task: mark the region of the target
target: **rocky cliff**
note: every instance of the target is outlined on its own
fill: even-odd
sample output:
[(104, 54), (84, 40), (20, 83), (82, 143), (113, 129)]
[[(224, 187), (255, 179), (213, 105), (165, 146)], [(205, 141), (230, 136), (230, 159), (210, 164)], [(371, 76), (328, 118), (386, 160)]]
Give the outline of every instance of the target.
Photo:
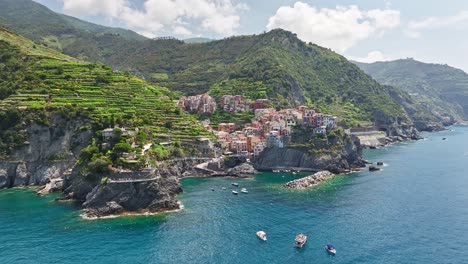
[[(356, 167), (362, 167), (364, 164), (361, 158), (361, 148), (358, 141), (354, 141), (351, 137), (345, 134), (341, 134), (329, 139), (315, 140), (313, 144), (297, 144), (298, 140), (293, 137), (292, 144), (284, 148), (266, 148), (258, 157), (253, 160), (254, 166), (257, 170), (263, 170), (286, 169), (284, 168), (295, 169), (310, 170), (314, 171), (327, 170), (336, 173), (340, 173), (348, 171)], [(309, 142), (312, 140), (306, 140)], [(301, 140), (304, 141), (303, 137)]]
[(50, 119), (50, 125), (40, 125), (35, 123), (28, 126), (24, 130), (27, 134), (27, 140), (22, 147), (14, 151), (10, 156), (0, 160), (0, 188), (7, 188), (23, 186), (44, 185), (52, 179), (60, 177), (72, 169), (76, 161), (76, 157), (83, 147), (88, 145), (89, 141), (92, 136), (92, 132), (82, 127), (87, 124), (85, 120), (67, 120), (60, 116), (55, 116)]
[(180, 187), (177, 177), (159, 177), (151, 180), (136, 182), (109, 182), (97, 185), (93, 188), (91, 192), (87, 194), (86, 199), (82, 206), (84, 210), (85, 215), (90, 218), (122, 214), (127, 212), (140, 213), (154, 213), (171, 210), (175, 210), (180, 208), (175, 196), (183, 190)]
[(86, 217), (91, 218), (95, 218), (128, 213), (135, 213), (139, 214), (154, 213), (179, 209), (179, 204), (175, 196), (183, 191), (180, 186), (179, 179), (186, 177), (203, 176), (205, 172), (196, 170), (196, 165), (208, 160), (203, 158), (188, 158), (186, 159), (177, 159), (164, 161), (157, 167), (150, 168), (143, 171), (125, 172), (121, 172), (117, 171), (94, 177), (83, 177), (80, 173), (80, 166), (75, 167), (70, 175), (66, 175), (63, 187), (64, 191), (64, 199), (72, 199), (81, 203)]

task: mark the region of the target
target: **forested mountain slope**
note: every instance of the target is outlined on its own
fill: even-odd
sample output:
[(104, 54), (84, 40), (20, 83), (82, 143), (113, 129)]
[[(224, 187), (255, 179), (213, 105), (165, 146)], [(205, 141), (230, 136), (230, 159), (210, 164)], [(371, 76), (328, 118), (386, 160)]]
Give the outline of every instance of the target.
[(409, 93), (414, 101), (421, 107), (426, 109), (443, 120), (451, 119), (454, 120), (466, 120), (468, 116), (468, 74), (461, 70), (445, 65), (424, 63), (411, 59), (383, 62), (378, 62), (370, 64), (360, 63), (355, 63), (364, 71), (383, 84), (395, 86), (400, 88)]

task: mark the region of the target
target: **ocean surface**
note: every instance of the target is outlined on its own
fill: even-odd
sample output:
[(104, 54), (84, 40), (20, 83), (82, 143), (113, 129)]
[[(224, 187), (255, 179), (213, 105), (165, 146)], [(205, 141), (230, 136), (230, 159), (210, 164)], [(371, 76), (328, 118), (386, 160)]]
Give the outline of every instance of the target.
[[(223, 263), (468, 263), (468, 127), (451, 127), (452, 130), (424, 135), (427, 139), (364, 152), (369, 161), (382, 161), (386, 164), (382, 171), (374, 173), (366, 171), (344, 176), (339, 176), (317, 188), (305, 191), (290, 191), (282, 188), (283, 183), (301, 176), (285, 173), (264, 173), (252, 179), (235, 180), (226, 178), (183, 179), (184, 194), (179, 197), (185, 208), (178, 212), (146, 217), (126, 217), (102, 220), (82, 220), (75, 204), (53, 202), (56, 196), (38, 197), (29, 189), (0, 190), (0, 263)], [(309, 241), (303, 249), (293, 248), (294, 236), (300, 233), (308, 235)], [(231, 195), (233, 181), (248, 189), (250, 194)], [(337, 256), (329, 256), (323, 247), (328, 243), (335, 244)], [(268, 242), (262, 242), (254, 235), (259, 229), (267, 232)]]

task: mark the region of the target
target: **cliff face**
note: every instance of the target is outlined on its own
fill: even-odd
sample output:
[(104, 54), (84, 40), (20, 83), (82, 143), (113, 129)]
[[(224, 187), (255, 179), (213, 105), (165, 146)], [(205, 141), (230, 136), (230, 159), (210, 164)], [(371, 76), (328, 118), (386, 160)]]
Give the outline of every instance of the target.
[(179, 179), (185, 177), (203, 175), (203, 172), (195, 170), (195, 166), (207, 160), (205, 159), (178, 159), (166, 161), (156, 167), (139, 172), (117, 172), (106, 174), (104, 179), (104, 175), (88, 179), (79, 174), (80, 166), (75, 167), (70, 175), (65, 177), (63, 189), (66, 198), (76, 200), (82, 203), (82, 207), (86, 216), (91, 218), (102, 217), (127, 213), (154, 213), (164, 211), (179, 209), (179, 204), (175, 196), (183, 191), (180, 186)]
[(320, 146), (309, 147), (303, 146), (290, 146), (283, 148), (266, 148), (258, 157), (254, 159), (254, 167), (259, 170), (270, 170), (283, 168), (294, 168), (318, 171), (323, 170), (327, 170), (336, 173), (342, 173), (355, 167), (359, 167), (363, 166), (363, 162), (361, 158), (361, 149), (358, 142), (354, 142), (348, 135), (344, 135), (337, 139), (325, 142)]
[(175, 197), (178, 193), (182, 192), (177, 177), (160, 177), (153, 180), (138, 182), (121, 182), (101, 184), (95, 186), (91, 192), (86, 196), (86, 200), (82, 206), (87, 217), (97, 217), (109, 215), (121, 214), (127, 212), (150, 213), (154, 213), (163, 211), (179, 209), (179, 205)]
[(89, 142), (92, 135), (91, 131), (79, 129), (86, 123), (84, 120), (66, 120), (60, 116), (51, 117), (50, 126), (34, 124), (27, 126), (26, 129), (28, 136), (28, 140), (23, 147), (17, 150), (9, 157), (0, 161), (0, 188), (8, 188), (21, 186), (44, 185), (52, 179), (60, 177), (72, 169), (76, 161), (75, 157)]

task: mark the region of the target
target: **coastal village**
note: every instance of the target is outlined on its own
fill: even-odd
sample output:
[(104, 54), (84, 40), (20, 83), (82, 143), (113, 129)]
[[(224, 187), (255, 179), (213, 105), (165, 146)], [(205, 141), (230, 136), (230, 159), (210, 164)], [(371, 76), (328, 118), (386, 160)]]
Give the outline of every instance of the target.
[(203, 125), (217, 136), (217, 146), (223, 150), (226, 155), (233, 154), (240, 155), (249, 158), (258, 156), (266, 147), (274, 147), (283, 148), (289, 144), (294, 129), (299, 127), (308, 128), (317, 135), (326, 135), (327, 131), (334, 129), (337, 126), (336, 117), (318, 112), (317, 109), (304, 106), (278, 110), (271, 107), (272, 105), (270, 101), (266, 99), (258, 99), (253, 101), (240, 95), (224, 95), (218, 101), (214, 98), (207, 94), (192, 96), (182, 97), (177, 102), (178, 106), (184, 110), (189, 112), (202, 114), (207, 113), (213, 114), (217, 109), (221, 109), (226, 112), (236, 113), (250, 111), (254, 113), (254, 116), (250, 123), (246, 124), (241, 128), (237, 123), (219, 123), (216, 127), (212, 127), (209, 120), (203, 121)]

